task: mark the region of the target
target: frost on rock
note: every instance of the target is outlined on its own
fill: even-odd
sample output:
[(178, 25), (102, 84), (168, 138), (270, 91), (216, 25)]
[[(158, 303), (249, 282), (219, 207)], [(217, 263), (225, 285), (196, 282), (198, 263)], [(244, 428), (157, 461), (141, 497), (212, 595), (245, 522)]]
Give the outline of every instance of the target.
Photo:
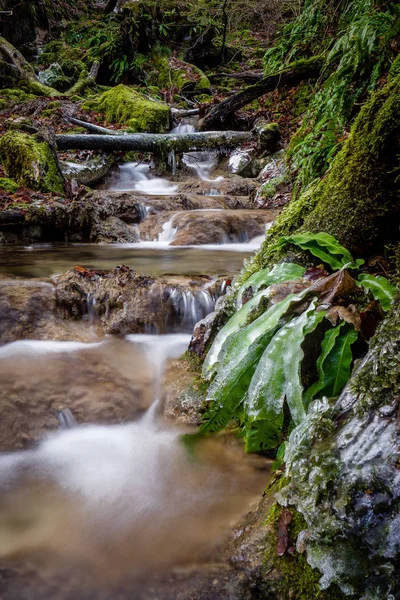
[(332, 583), (337, 583), (343, 592), (365, 600), (389, 598), (391, 593), (400, 589), (399, 572), (400, 544), (400, 473), (399, 469), (400, 443), (397, 420), (399, 398), (397, 381), (400, 362), (399, 304), (379, 330), (363, 363), (335, 404), (330, 403), (326, 398), (316, 401), (311, 405), (306, 418), (290, 435), (285, 457), (290, 482), (277, 495), (278, 502), (286, 506), (294, 506), (306, 519), (309, 535), (306, 545), (308, 563), (321, 572), (320, 586), (325, 589)]

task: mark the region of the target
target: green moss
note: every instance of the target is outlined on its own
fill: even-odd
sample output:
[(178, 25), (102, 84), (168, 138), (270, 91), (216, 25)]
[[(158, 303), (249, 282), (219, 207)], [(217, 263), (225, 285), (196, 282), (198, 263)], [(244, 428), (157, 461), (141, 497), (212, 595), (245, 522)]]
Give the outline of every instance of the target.
[(19, 187), (17, 183), (13, 180), (8, 178), (0, 178), (0, 190), (3, 191), (10, 193), (14, 193), (18, 188)]
[(400, 132), (400, 76), (397, 76), (381, 90), (374, 93), (356, 118), (348, 138), (336, 157), (328, 174), (322, 179), (316, 182), (285, 207), (271, 228), (261, 249), (246, 267), (241, 275), (243, 281), (254, 272), (284, 258), (282, 254), (277, 254), (273, 244), (283, 235), (289, 235), (297, 231), (327, 232), (334, 236), (356, 257), (379, 249), (380, 245), (398, 236), (398, 222), (397, 215)]
[(277, 191), (280, 185), (285, 184), (286, 180), (285, 176), (280, 176), (272, 179), (266, 183), (262, 185), (259, 190), (258, 195), (262, 198), (272, 198)]
[(35, 99), (35, 95), (27, 93), (20, 89), (9, 89), (8, 88), (0, 90), (0, 110), (8, 106), (19, 103), (24, 102)]
[[(321, 590), (319, 583), (321, 577), (320, 573), (312, 568), (307, 562), (305, 554), (301, 554), (296, 551), (291, 555), (286, 553), (282, 556), (278, 556), (276, 550), (278, 538), (277, 533), (278, 523), (283, 509), (276, 501), (269, 509), (266, 521), (268, 531), (265, 542), (267, 548), (264, 559), (264, 570), (266, 580), (275, 593), (277, 598), (296, 600), (341, 600), (346, 598), (336, 586), (332, 586), (327, 590)], [(300, 532), (307, 528), (306, 522), (300, 513), (290, 507), (293, 517), (288, 529), (289, 537), (295, 542)], [(270, 578), (270, 572), (274, 572), (274, 577)]]
[(41, 113), (42, 118), (43, 117), (50, 116), (58, 111), (59, 108), (61, 108), (61, 102), (59, 101), (48, 102), (46, 109)]
[(124, 85), (119, 85), (107, 91), (97, 98), (86, 101), (82, 107), (85, 110), (94, 110), (103, 114), (106, 121), (110, 123), (118, 123), (126, 125), (132, 130), (138, 132), (143, 132), (162, 133), (168, 130), (170, 126), (170, 109), (166, 104), (150, 100), (138, 92)]
[(312, 97), (313, 87), (308, 83), (304, 82), (304, 83), (300, 85), (296, 92), (294, 98), (295, 102), (292, 112), (295, 117), (299, 117), (303, 115), (309, 107), (310, 101)]
[(64, 189), (63, 182), (58, 170), (56, 162), (51, 150), (46, 142), (38, 141), (34, 137), (24, 133), (10, 131), (0, 138), (0, 158), (8, 176), (13, 178), (19, 184), (27, 187), (45, 192), (49, 192), (56, 191), (62, 193)]

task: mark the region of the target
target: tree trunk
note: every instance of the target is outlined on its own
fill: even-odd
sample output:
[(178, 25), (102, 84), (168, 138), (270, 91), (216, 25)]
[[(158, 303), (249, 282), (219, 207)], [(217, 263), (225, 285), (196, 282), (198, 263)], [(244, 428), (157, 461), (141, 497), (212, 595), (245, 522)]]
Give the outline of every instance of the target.
[(255, 84), (239, 92), (212, 108), (210, 112), (205, 116), (200, 125), (201, 130), (216, 129), (222, 128), (234, 113), (245, 106), (266, 93), (272, 91), (278, 87), (289, 86), (293, 87), (305, 79), (317, 77), (320, 73), (322, 65), (322, 61), (320, 57), (315, 57), (311, 59), (299, 61), (288, 66), (287, 69), (276, 74), (265, 77)]
[(257, 138), (252, 132), (241, 132), (229, 131), (223, 132), (188, 133), (180, 135), (174, 134), (150, 134), (142, 133), (123, 135), (108, 135), (62, 134), (56, 135), (56, 139), (58, 150), (75, 149), (118, 151), (135, 150), (145, 152), (150, 152), (164, 156), (173, 151), (180, 153), (185, 152), (204, 149), (217, 149), (227, 147), (234, 147)]

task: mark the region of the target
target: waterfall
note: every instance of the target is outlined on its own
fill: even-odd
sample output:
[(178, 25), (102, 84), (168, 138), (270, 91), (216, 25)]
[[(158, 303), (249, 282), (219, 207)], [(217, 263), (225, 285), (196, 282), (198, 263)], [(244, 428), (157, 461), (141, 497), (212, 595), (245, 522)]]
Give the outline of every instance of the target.
[(168, 221), (163, 224), (161, 233), (159, 234), (158, 239), (159, 242), (171, 242), (173, 239), (177, 230), (177, 228), (172, 226), (175, 214), (173, 217), (171, 217)]
[(146, 163), (129, 162), (119, 166), (119, 173), (110, 181), (109, 190), (127, 191), (132, 190), (143, 192), (148, 194), (165, 195), (169, 195), (173, 194), (177, 191), (178, 186), (170, 183), (167, 179), (152, 176), (150, 172), (150, 165)]
[(158, 415), (162, 398), (163, 377), (167, 361), (173, 359), (179, 358), (187, 348), (190, 340), (190, 334), (168, 334), (162, 335), (140, 334), (127, 335), (126, 339), (142, 347), (148, 361), (152, 368), (154, 384), (153, 393), (153, 401), (150, 407), (141, 420), (145, 422), (153, 422)]
[(166, 298), (166, 327), (168, 331), (184, 331), (191, 332), (195, 324), (214, 310), (216, 295), (210, 293), (207, 289), (195, 290), (182, 289), (170, 286), (166, 288), (165, 292)]

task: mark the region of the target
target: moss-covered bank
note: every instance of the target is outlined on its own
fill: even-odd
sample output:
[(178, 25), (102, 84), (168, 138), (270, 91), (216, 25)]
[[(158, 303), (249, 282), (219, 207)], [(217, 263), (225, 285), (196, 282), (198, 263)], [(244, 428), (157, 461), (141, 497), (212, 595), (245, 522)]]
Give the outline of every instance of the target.
[(286, 207), (271, 228), (261, 249), (242, 273), (241, 278), (245, 279), (252, 273), (282, 259), (282, 255), (277, 254), (274, 245), (279, 237), (301, 231), (320, 232), (326, 231), (333, 235), (356, 256), (366, 256), (382, 249), (383, 245), (397, 240), (400, 221), (400, 198), (398, 180), (400, 169), (399, 157), (400, 151), (400, 76), (396, 76), (381, 90), (374, 93), (362, 108), (351, 129), (350, 134), (325, 177), (312, 185)]
[(163, 133), (170, 128), (171, 114), (169, 107), (162, 102), (149, 99), (137, 91), (121, 84), (105, 92), (98, 97), (85, 102), (83, 109), (98, 111), (103, 114), (106, 121), (110, 123), (115, 123), (127, 125), (132, 132), (140, 132)]
[(54, 156), (47, 142), (43, 141), (39, 141), (33, 136), (23, 133), (10, 131), (0, 138), (0, 159), (9, 177), (14, 179), (17, 183), (35, 190), (39, 190), (43, 192), (57, 192), (62, 193), (64, 190), (64, 184)]

